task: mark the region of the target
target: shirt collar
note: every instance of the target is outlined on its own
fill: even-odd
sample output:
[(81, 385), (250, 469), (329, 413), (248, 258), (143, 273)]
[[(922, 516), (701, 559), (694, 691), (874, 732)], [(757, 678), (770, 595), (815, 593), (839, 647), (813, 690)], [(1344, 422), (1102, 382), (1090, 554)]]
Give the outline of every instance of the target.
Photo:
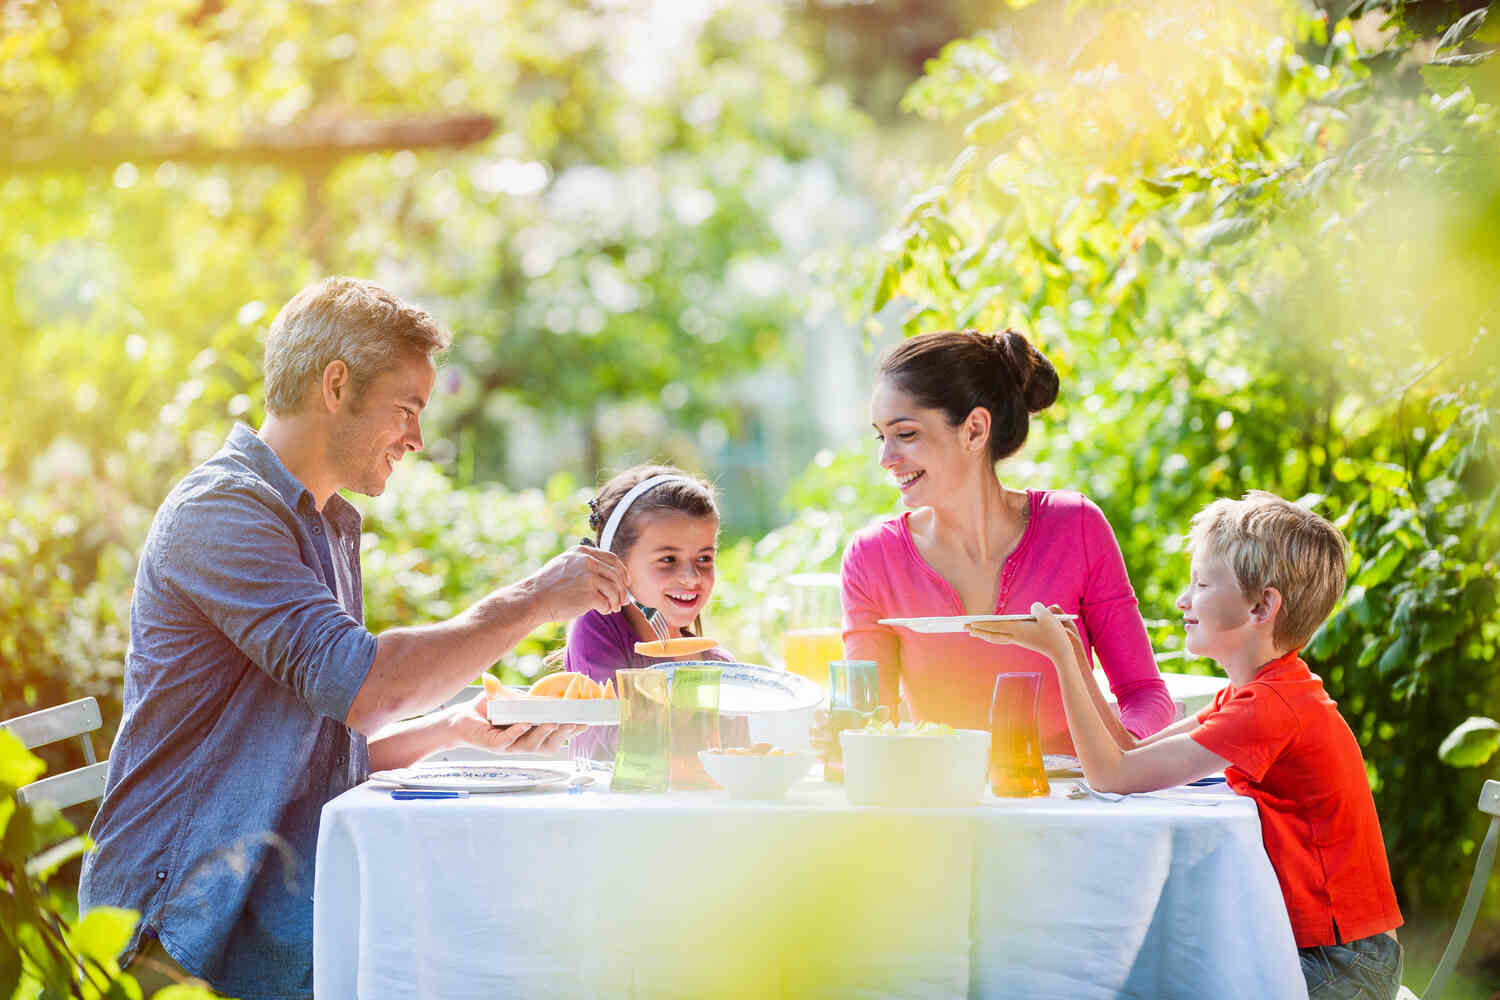
[(1300, 650), (1294, 649), (1266, 663), (1259, 669), (1252, 681), (1267, 679), (1273, 676), (1282, 676), (1289, 672), (1311, 672), (1300, 658)]
[[(235, 423), (226, 442), (226, 447), (272, 486), (291, 509), (308, 514), (317, 514), (315, 499), (309, 489), (289, 471), (275, 451), (245, 423)], [(335, 491), (325, 506), (323, 514), (336, 529), (343, 533), (360, 530), (361, 519), (357, 509)]]

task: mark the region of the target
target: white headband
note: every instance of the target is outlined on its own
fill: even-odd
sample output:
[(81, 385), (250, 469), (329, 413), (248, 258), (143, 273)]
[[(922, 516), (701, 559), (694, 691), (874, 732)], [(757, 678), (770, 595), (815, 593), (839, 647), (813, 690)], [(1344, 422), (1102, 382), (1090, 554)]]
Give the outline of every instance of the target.
[(613, 539), (626, 511), (637, 498), (656, 486), (669, 482), (693, 483), (694, 481), (686, 477), (672, 474), (664, 474), (651, 477), (641, 482), (628, 491), (620, 501), (615, 505), (598, 541), (599, 548), (610, 551)]

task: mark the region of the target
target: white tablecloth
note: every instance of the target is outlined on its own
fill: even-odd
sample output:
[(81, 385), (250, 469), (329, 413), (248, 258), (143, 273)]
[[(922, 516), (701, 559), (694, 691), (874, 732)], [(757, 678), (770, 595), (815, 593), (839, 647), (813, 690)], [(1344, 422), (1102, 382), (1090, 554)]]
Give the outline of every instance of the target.
[(1082, 998), (1305, 998), (1287, 915), (1262, 844), (1254, 804), (1218, 788), (1191, 794), (1224, 799), (1216, 808), (1137, 798), (1118, 803), (1065, 799), (1061, 780), (1049, 800), (995, 800), (973, 809), (896, 811), (849, 807), (841, 788), (807, 784), (776, 804), (730, 803), (722, 792), (618, 795), (596, 790), (400, 802), (372, 786), (357, 787), (324, 807), (318, 850), (315, 895), (315, 988), (319, 998), (559, 996), (856, 996)]

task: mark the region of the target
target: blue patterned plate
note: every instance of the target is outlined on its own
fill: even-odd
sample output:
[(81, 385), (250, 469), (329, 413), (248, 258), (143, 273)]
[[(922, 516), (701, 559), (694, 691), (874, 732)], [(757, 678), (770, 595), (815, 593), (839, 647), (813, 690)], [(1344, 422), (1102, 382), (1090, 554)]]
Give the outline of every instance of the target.
[(530, 790), (565, 784), (570, 780), (570, 774), (560, 769), (506, 765), (488, 761), (437, 761), (417, 764), (406, 768), (373, 772), (370, 781), (405, 788), (448, 790), (466, 790), (472, 793), (492, 793)]

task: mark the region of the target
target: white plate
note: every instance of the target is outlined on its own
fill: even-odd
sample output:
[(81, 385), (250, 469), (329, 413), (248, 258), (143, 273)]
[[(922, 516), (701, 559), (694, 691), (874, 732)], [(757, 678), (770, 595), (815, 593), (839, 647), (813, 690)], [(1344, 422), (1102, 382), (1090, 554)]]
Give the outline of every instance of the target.
[[(965, 633), (969, 623), (1017, 621), (1034, 621), (1035, 617), (1029, 614), (993, 614), (941, 617), (894, 618), (880, 619), (879, 624), (906, 628), (916, 632), (927, 634), (946, 633)], [(1076, 621), (1077, 615), (1064, 613), (1055, 616), (1062, 621)]]
[(1083, 773), (1080, 760), (1075, 756), (1063, 754), (1043, 754), (1043, 762), (1045, 773), (1050, 777), (1082, 777)]
[(469, 762), (445, 761), (423, 763), (400, 769), (373, 772), (370, 781), (407, 788), (443, 790), (466, 790), (472, 793), (493, 793), (530, 790), (564, 784), (570, 780), (570, 773), (555, 768), (523, 767), (493, 762)]
[(721, 668), (720, 697), (720, 715), (748, 716), (808, 710), (816, 707), (826, 699), (826, 691), (815, 682), (800, 675), (759, 665), (717, 661), (677, 661), (652, 668), (667, 673), (669, 684), (675, 668), (686, 666), (698, 667), (707, 666)]
[(488, 702), (488, 720), (495, 725), (556, 723), (611, 726), (619, 724), (618, 700), (612, 699), (519, 698), (515, 699), (495, 698)]

